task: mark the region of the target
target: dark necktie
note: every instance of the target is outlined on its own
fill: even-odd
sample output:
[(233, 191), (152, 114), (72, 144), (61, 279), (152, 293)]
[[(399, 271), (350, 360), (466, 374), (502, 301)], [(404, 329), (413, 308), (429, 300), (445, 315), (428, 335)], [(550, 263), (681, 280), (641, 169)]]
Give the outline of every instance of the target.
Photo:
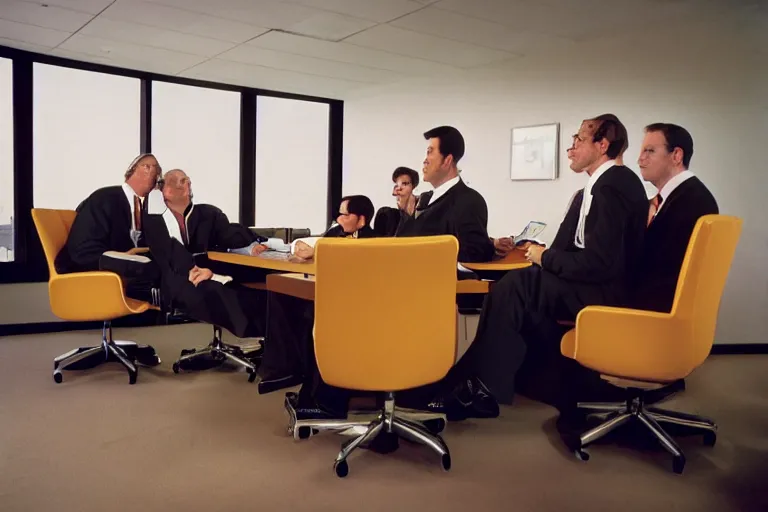
[(649, 209), (648, 226), (654, 220), (661, 205), (663, 201), (662, 195), (658, 194), (653, 198), (651, 199)]
[(134, 195), (134, 222), (136, 231), (141, 231), (141, 203), (139, 197), (136, 195)]
[(431, 199), (435, 191), (428, 191), (420, 195), (418, 203), (416, 207), (415, 216), (418, 217), (422, 212), (424, 210), (428, 207)]

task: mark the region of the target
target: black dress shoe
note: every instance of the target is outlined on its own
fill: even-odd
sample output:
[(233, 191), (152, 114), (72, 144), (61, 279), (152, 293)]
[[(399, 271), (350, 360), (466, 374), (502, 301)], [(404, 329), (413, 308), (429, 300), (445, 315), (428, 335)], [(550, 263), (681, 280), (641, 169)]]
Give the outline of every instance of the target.
[(478, 378), (470, 378), (459, 385), (450, 395), (439, 397), (427, 404), (426, 409), (432, 412), (445, 414), (449, 421), (460, 421), (470, 418), (497, 418), (500, 412), (498, 403), (484, 384)]
[(153, 367), (159, 365), (161, 362), (161, 360), (152, 346), (146, 345), (140, 345), (136, 347), (135, 354), (135, 359), (136, 363), (142, 366), (149, 367)]
[(346, 419), (347, 414), (334, 411), (320, 404), (315, 401), (311, 402), (306, 402), (299, 399), (299, 395), (294, 392), (288, 392), (285, 394), (286, 400), (293, 410), (297, 420), (322, 420), (329, 419), (331, 420)]

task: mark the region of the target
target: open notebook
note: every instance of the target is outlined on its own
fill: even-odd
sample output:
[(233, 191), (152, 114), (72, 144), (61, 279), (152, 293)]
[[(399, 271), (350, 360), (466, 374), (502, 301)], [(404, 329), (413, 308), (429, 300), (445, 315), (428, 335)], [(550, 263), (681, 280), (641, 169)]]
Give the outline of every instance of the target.
[(511, 236), (515, 245), (520, 245), (526, 242), (532, 242), (541, 245), (545, 245), (541, 240), (536, 237), (546, 228), (547, 224), (539, 221), (530, 221), (521, 233), (516, 236)]

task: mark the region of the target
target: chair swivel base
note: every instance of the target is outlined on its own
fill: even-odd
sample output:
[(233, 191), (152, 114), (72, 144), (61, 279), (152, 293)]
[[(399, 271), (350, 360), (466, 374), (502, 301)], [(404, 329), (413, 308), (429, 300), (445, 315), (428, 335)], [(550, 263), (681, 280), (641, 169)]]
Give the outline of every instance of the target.
[[(62, 370), (71, 369), (79, 363), (91, 363), (86, 366), (90, 368), (106, 362), (117, 361), (128, 371), (129, 379), (129, 384), (135, 384), (138, 376), (138, 366), (134, 357), (130, 357), (127, 352), (135, 353), (138, 346), (135, 342), (125, 341), (115, 341), (112, 337), (111, 322), (105, 322), (102, 331), (102, 343), (98, 346), (77, 348), (59, 356), (54, 359), (53, 379), (57, 383), (63, 382)], [(157, 356), (157, 364), (161, 361)]]
[(439, 434), (445, 427), (445, 415), (396, 408), (393, 394), (389, 393), (381, 410), (374, 414), (366, 414), (353, 415), (353, 419), (344, 418), (336, 419), (297, 419), (295, 404), (295, 394), (287, 393), (285, 406), (290, 418), (289, 433), (293, 434), (295, 439), (305, 439), (322, 430), (331, 430), (354, 438), (345, 442), (334, 463), (334, 471), (338, 477), (347, 477), (349, 470), (347, 459), (356, 448), (366, 446), (381, 434), (392, 434), (428, 446), (440, 456), (443, 469), (447, 472), (451, 467), (451, 456), (447, 446)]
[(180, 357), (172, 366), (174, 373), (178, 373), (191, 363), (205, 359), (214, 363), (213, 366), (217, 366), (226, 362), (234, 363), (238, 367), (244, 368), (249, 375), (249, 382), (253, 382), (256, 378), (259, 364), (248, 357), (241, 347), (224, 343), (221, 338), (221, 328), (215, 327), (213, 340), (205, 347), (198, 349), (188, 349), (182, 350)]
[(607, 415), (603, 423), (583, 433), (579, 437), (568, 440), (569, 448), (575, 452), (578, 458), (585, 461), (589, 459), (589, 454), (583, 450), (586, 446), (603, 437), (610, 432), (631, 421), (638, 421), (645, 426), (672, 456), (673, 464), (673, 471), (678, 474), (682, 474), (686, 461), (684, 454), (673, 438), (659, 424), (677, 425), (704, 435), (704, 444), (708, 446), (715, 446), (717, 427), (713, 421), (705, 418), (680, 412), (651, 407), (646, 407), (642, 397), (634, 397), (623, 403), (578, 403), (578, 409), (589, 414), (598, 414)]

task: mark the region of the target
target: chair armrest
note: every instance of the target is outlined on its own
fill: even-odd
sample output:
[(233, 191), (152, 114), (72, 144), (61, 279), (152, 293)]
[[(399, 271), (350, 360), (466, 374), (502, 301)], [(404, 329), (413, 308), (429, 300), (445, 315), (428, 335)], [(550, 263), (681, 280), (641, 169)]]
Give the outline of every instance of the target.
[(682, 331), (688, 327), (684, 322), (675, 319), (671, 314), (632, 309), (600, 306), (590, 306), (582, 310), (577, 316), (574, 350), (572, 357), (582, 365), (605, 374), (641, 380), (664, 382), (683, 378), (692, 371), (691, 359), (687, 352), (689, 348), (685, 340), (691, 338)]
[(140, 307), (129, 307), (125, 300), (121, 278), (113, 272), (93, 271), (58, 275), (49, 282), (49, 298), (52, 312), (58, 317), (70, 321), (82, 321), (109, 320), (130, 314), (143, 312), (149, 307), (148, 303), (140, 303)]

